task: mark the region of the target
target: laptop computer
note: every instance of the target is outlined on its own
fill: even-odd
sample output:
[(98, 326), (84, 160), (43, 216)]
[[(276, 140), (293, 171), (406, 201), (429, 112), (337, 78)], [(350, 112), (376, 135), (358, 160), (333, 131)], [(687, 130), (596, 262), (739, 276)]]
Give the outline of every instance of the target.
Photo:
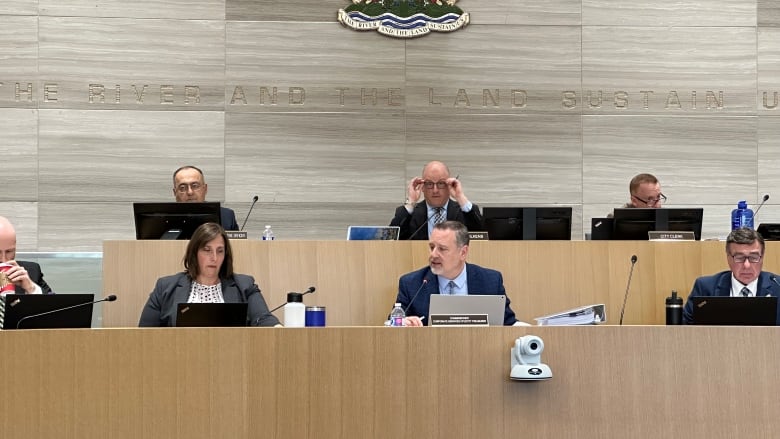
[(46, 295), (8, 294), (1, 296), (5, 303), (2, 329), (6, 330), (15, 329), (75, 328), (90, 328), (92, 323), (93, 305), (95, 294), (50, 294)]
[(396, 226), (349, 226), (347, 232), (347, 240), (398, 240), (400, 231), (400, 227)]
[(759, 297), (702, 296), (695, 296), (691, 299), (693, 303), (693, 323), (699, 325), (732, 325), (755, 326), (776, 326), (778, 298), (769, 296)]
[(488, 326), (502, 326), (504, 323), (506, 296), (502, 295), (451, 295), (433, 294), (430, 296), (429, 315), (455, 315), (453, 314), (467, 315), (486, 314), (488, 317)]
[(177, 303), (176, 327), (238, 327), (247, 326), (248, 321), (247, 316), (248, 303)]

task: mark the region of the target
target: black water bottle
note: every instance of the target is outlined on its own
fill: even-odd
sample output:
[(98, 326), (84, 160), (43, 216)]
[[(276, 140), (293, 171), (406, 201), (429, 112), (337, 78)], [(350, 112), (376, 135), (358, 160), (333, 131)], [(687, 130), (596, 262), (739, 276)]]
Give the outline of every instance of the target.
[(665, 301), (666, 309), (666, 325), (682, 325), (682, 314), (683, 302), (682, 298), (677, 296), (677, 291), (673, 290), (670, 297), (667, 297)]

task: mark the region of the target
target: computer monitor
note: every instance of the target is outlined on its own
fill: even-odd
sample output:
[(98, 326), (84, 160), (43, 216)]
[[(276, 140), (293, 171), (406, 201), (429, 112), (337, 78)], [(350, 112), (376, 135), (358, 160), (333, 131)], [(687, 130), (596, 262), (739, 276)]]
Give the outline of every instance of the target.
[(694, 232), (696, 241), (701, 239), (703, 208), (614, 208), (613, 229), (611, 239), (616, 240), (648, 240), (648, 231), (689, 231)]
[(210, 222), (221, 224), (220, 203), (216, 202), (193, 203), (185, 202), (137, 202), (133, 204), (136, 233), (136, 239), (190, 239), (194, 231), (203, 223)]
[(490, 240), (571, 240), (572, 207), (484, 207), (483, 212), (484, 225)]

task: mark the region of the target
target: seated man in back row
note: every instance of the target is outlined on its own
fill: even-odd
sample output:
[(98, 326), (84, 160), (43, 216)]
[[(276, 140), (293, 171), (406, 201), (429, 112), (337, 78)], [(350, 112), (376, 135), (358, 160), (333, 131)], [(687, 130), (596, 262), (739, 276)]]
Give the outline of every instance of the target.
[(50, 294), (52, 290), (43, 277), (42, 271), (38, 263), (27, 261), (16, 261), (16, 251), (17, 235), (14, 227), (7, 218), (0, 216), (0, 263), (7, 264), (11, 266), (8, 270), (0, 273), (0, 288), (6, 282), (14, 283), (14, 294)]
[[(208, 186), (205, 181), (202, 171), (197, 166), (182, 166), (173, 173), (173, 193), (177, 202), (205, 202)], [(239, 230), (234, 210), (220, 206), (220, 221), (223, 228), (230, 231)]]
[[(646, 173), (641, 173), (632, 178), (629, 185), (629, 202), (619, 207), (624, 208), (661, 208), (666, 201), (666, 197), (661, 191), (661, 185), (659, 181), (654, 175)], [(611, 212), (606, 216), (611, 218), (614, 212)]]
[[(731, 232), (728, 236), (726, 242), (726, 259), (730, 270), (721, 272), (714, 275), (699, 277), (695, 282), (683, 311), (683, 324), (694, 324), (694, 306), (692, 298), (696, 296), (721, 296), (744, 297), (769, 296), (780, 296), (780, 282), (775, 274), (762, 271), (765, 246), (764, 240), (760, 234), (751, 228), (741, 228)], [(780, 323), (780, 308), (777, 315)]]
[[(435, 225), (429, 240), (429, 266), (402, 276), (399, 281), (399, 290), (396, 302), (401, 304), (407, 315), (404, 320), (404, 326), (423, 326), (429, 322), (421, 320), (429, 314), (430, 295), (436, 294), (465, 295), (469, 294), (480, 295), (506, 295), (501, 272), (466, 263), (469, 247), (468, 231), (464, 225), (455, 221), (447, 221)], [(510, 301), (507, 296), (504, 319), (504, 325), (523, 325), (516, 318), (510, 306)]]
[(449, 220), (453, 220), (463, 223), (468, 230), (477, 231), (484, 230), (483, 220), (478, 206), (470, 202), (464, 193), (461, 182), (456, 178), (451, 177), (449, 169), (443, 162), (433, 161), (425, 165), (421, 177), (414, 177), (409, 183), (407, 190), (407, 198), (405, 204), (397, 208), (389, 226), (400, 226), (399, 240), (427, 240), (435, 224)]

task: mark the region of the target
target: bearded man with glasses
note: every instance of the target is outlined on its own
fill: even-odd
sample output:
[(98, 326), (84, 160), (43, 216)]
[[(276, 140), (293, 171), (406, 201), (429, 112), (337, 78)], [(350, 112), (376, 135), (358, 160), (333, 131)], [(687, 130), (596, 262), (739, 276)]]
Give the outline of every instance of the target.
[[(205, 181), (203, 173), (200, 169), (194, 166), (188, 165), (176, 170), (173, 175), (173, 193), (177, 202), (205, 202), (208, 186)], [(226, 230), (239, 230), (234, 210), (224, 207), (220, 207), (220, 219), (222, 227)]]
[(470, 202), (464, 193), (462, 184), (457, 177), (451, 177), (449, 169), (443, 162), (433, 161), (425, 165), (422, 172), (422, 176), (412, 178), (407, 187), (407, 197), (404, 205), (398, 207), (389, 226), (400, 226), (399, 240), (427, 240), (436, 224), (446, 221), (456, 221), (465, 225), (468, 230), (475, 231), (484, 230), (483, 219), (478, 206)]
[(683, 324), (692, 324), (694, 307), (692, 296), (730, 296), (735, 297), (780, 296), (780, 281), (774, 273), (762, 271), (765, 246), (764, 240), (760, 234), (751, 228), (741, 228), (733, 231), (728, 236), (726, 242), (726, 259), (730, 270), (721, 272), (715, 275), (699, 277), (695, 282), (683, 311)]

